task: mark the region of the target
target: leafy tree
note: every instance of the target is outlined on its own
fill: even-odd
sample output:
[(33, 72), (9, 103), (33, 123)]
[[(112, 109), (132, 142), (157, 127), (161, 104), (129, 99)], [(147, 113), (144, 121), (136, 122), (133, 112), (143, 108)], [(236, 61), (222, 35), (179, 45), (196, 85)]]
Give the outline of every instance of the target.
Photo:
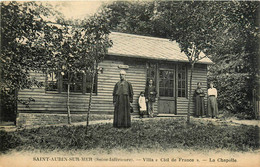
[(34, 85), (38, 86), (42, 86), (42, 83), (38, 82), (35, 78), (29, 78), (29, 71), (33, 70), (36, 71), (45, 71), (45, 63), (48, 58), (46, 54), (45, 48), (39, 48), (38, 46), (41, 39), (41, 35), (46, 27), (48, 27), (47, 23), (44, 18), (50, 16), (54, 14), (54, 12), (40, 4), (33, 2), (26, 2), (22, 3), (14, 2), (1, 2), (1, 55), (0, 59), (1, 79), (0, 86), (2, 97), (6, 98), (1, 100), (4, 104), (14, 106), (16, 101), (22, 102), (24, 104), (28, 105), (32, 99), (28, 99), (28, 101), (23, 101), (15, 96), (15, 92), (20, 89), (29, 88)]
[(169, 25), (170, 18), (166, 16), (167, 22), (166, 20), (158, 19), (160, 9), (163, 8), (167, 10), (170, 10), (166, 4), (174, 4), (172, 3), (178, 4), (179, 2), (170, 1), (166, 1), (162, 2), (156, 1), (114, 1), (116, 2), (105, 4), (102, 9), (106, 12), (106, 16), (109, 22), (110, 29), (113, 31), (143, 35), (158, 37), (169, 38), (170, 36), (170, 23)]
[[(28, 88), (34, 85), (41, 86), (44, 84), (30, 77), (30, 71), (37, 71), (47, 73), (51, 71), (59, 75), (70, 74), (67, 90), (67, 96), (68, 123), (71, 123), (70, 112), (70, 85), (73, 84), (73, 79), (77, 73), (92, 73), (92, 81), (87, 120), (87, 126), (89, 123), (89, 115), (90, 111), (94, 80), (96, 73), (97, 64), (101, 61), (111, 43), (108, 38), (109, 31), (106, 20), (101, 14), (94, 15), (93, 17), (88, 18), (81, 22), (77, 22), (73, 25), (69, 25), (65, 24), (66, 21), (56, 12), (52, 12), (52, 7), (33, 2), (24, 2), (22, 3), (12, 2), (2, 3), (1, 10), (2, 10), (1, 29), (1, 49), (2, 53), (1, 60), (1, 91), (5, 94), (18, 90)], [(56, 19), (60, 24), (49, 23), (46, 18), (51, 16), (53, 17), (58, 16), (58, 20)], [(17, 100), (15, 96), (13, 101)], [(29, 100), (26, 104), (29, 104)]]
[(70, 103), (70, 88), (73, 83), (73, 78), (77, 77), (77, 73), (86, 74), (91, 73), (92, 79), (90, 95), (89, 100), (89, 105), (87, 113), (87, 126), (89, 123), (89, 117), (91, 106), (92, 95), (95, 76), (97, 72), (97, 68), (98, 64), (103, 58), (107, 52), (107, 48), (111, 46), (111, 42), (108, 38), (109, 30), (105, 18), (101, 15), (97, 14), (93, 16), (80, 22), (77, 22), (72, 25), (60, 24), (52, 24), (45, 34), (46, 40), (45, 46), (47, 44), (49, 49), (49, 53), (52, 57), (52, 60), (47, 62), (48, 68), (50, 71), (54, 71), (58, 75), (68, 75), (67, 92), (67, 101), (68, 123), (71, 124)]
[(91, 44), (90, 50), (92, 50), (92, 53), (90, 57), (92, 64), (92, 75), (91, 88), (89, 100), (89, 105), (87, 115), (87, 125), (86, 132), (88, 132), (89, 118), (91, 108), (92, 96), (93, 89), (94, 83), (94, 79), (97, 74), (98, 63), (100, 63), (103, 59), (105, 55), (106, 53), (107, 55), (107, 49), (112, 46), (112, 42), (108, 37), (109, 32), (110, 34), (109, 26), (105, 16), (104, 13), (100, 12), (102, 13), (97, 14), (90, 18), (88, 20), (87, 24), (84, 25), (84, 27), (89, 36), (89, 40), (92, 45)]
[(151, 3), (140, 1), (131, 2), (129, 1), (115, 1), (115, 2), (104, 5), (103, 8), (105, 14), (109, 22), (110, 29), (113, 31), (117, 31), (127, 33), (137, 34), (144, 35), (149, 35), (153, 33), (154, 32), (154, 28), (156, 28), (153, 23), (151, 19), (153, 15), (153, 10), (154, 6), (153, 3)]
[(253, 112), (252, 103), (254, 97), (252, 93), (253, 91), (258, 89), (257, 77), (258, 75), (259, 38), (258, 34), (259, 28), (259, 22), (256, 20), (259, 12), (259, 2), (224, 2), (220, 4), (217, 2), (218, 8), (222, 8), (221, 12), (226, 22), (224, 25), (222, 20), (222, 25), (217, 32), (211, 48), (212, 60), (217, 63), (209, 69), (209, 79), (216, 82), (220, 94), (219, 101), (220, 107), (229, 112), (244, 118), (252, 118), (256, 115)]

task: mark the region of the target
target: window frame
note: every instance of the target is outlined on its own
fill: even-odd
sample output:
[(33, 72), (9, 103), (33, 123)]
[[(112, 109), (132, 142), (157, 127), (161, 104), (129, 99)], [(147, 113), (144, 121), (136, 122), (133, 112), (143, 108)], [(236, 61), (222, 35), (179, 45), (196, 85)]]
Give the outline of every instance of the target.
[[(58, 75), (56, 83), (57, 83), (57, 90), (48, 90), (46, 89), (48, 84), (51, 81), (48, 81), (48, 79), (50, 72), (48, 72), (46, 73), (45, 88), (45, 93), (62, 94), (63, 94), (67, 93), (67, 89), (66, 91), (63, 91), (63, 87), (64, 83), (63, 81), (63, 77), (58, 71)], [(71, 94), (81, 94), (85, 95), (86, 94), (90, 94), (90, 92), (87, 92), (87, 83), (91, 83), (91, 81), (89, 82), (87, 82), (87, 74), (81, 74), (83, 75), (82, 78), (82, 91), (78, 92), (70, 91)], [(96, 74), (94, 81), (94, 88), (92, 93), (93, 95), (97, 95), (98, 91), (97, 93), (98, 87), (98, 75)]]
[[(45, 74), (45, 85), (44, 90), (45, 88), (45, 93), (49, 92), (51, 92), (49, 93), (54, 92), (52, 93), (57, 92), (59, 91), (59, 89), (58, 83), (59, 77), (58, 75), (57, 79), (56, 76), (54, 77), (54, 72), (47, 71)], [(56, 84), (57, 90), (46, 90), (48, 89), (48, 85), (49, 83), (53, 83), (56, 82)], [(53, 77), (54, 78), (56, 78), (56, 80), (57, 81), (53, 81)], [(52, 78), (50, 81), (49, 78)], [(52, 74), (51, 75), (51, 76), (48, 75)]]
[[(153, 81), (153, 87), (154, 85), (157, 89), (157, 74), (158, 64), (156, 63), (151, 62), (147, 62), (146, 65), (146, 81), (145, 85), (146, 84), (145, 86), (149, 86), (149, 82), (151, 78)], [(151, 75), (151, 74), (153, 70), (154, 74), (153, 78)]]
[[(169, 81), (173, 81), (172, 84), (173, 84), (172, 87), (172, 96), (166, 96), (166, 90), (170, 90), (171, 89), (167, 89), (165, 88), (169, 88), (168, 87), (164, 85), (165, 86), (162, 86), (161, 88), (160, 83), (158, 85), (159, 89), (159, 96), (165, 98), (175, 98), (175, 88), (176, 90), (175, 86), (175, 82), (174, 84), (175, 80), (175, 75), (176, 75), (175, 71), (176, 71), (175, 69), (165, 68), (160, 68), (159, 70), (159, 74), (158, 78), (159, 82), (161, 81), (160, 75), (160, 71), (169, 71), (167, 72), (171, 71), (173, 75), (172, 79), (167, 80)], [(161, 93), (160, 89), (162, 88), (164, 93), (163, 94), (165, 95), (161, 95), (160, 93)]]
[[(188, 98), (188, 72), (187, 65), (183, 64), (178, 64), (177, 69), (177, 78), (176, 76), (177, 80), (177, 98)], [(183, 97), (182, 93), (183, 89), (185, 91), (185, 95)], [(179, 96), (179, 90), (181, 91), (181, 96)], [(181, 87), (179, 88), (179, 83), (181, 83)], [(186, 68), (183, 71), (182, 67)], [(182, 84), (183, 80), (186, 83)], [(179, 75), (180, 73), (181, 77), (179, 79)], [(185, 75), (184, 77), (182, 76)], [(185, 87), (182, 86), (184, 85)]]

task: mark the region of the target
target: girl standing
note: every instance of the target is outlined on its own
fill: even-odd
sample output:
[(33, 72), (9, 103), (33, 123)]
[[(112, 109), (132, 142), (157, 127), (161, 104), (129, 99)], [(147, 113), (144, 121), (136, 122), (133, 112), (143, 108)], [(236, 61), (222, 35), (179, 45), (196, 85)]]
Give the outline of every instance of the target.
[(144, 92), (140, 92), (140, 95), (138, 101), (140, 114), (139, 112), (140, 116), (140, 118), (144, 118), (143, 117), (146, 111), (146, 98), (145, 100)]

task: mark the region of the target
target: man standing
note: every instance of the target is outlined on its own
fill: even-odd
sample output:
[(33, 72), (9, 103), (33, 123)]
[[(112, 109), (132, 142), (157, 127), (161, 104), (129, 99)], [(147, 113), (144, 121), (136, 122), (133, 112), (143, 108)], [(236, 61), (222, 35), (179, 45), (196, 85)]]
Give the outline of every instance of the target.
[(153, 118), (151, 117), (153, 117), (154, 109), (154, 102), (157, 100), (155, 100), (157, 92), (156, 93), (156, 89), (154, 85), (153, 86), (153, 81), (151, 78), (149, 81), (149, 85), (147, 86), (145, 90), (145, 94), (146, 100), (148, 104), (148, 111), (149, 117)]
[(114, 87), (113, 95), (114, 113), (114, 117), (113, 126), (119, 128), (121, 127), (126, 128), (131, 127), (130, 107), (130, 106), (133, 101), (133, 91), (131, 83), (125, 80), (126, 74), (127, 73), (123, 70), (121, 70), (120, 73), (120, 81), (117, 82)]

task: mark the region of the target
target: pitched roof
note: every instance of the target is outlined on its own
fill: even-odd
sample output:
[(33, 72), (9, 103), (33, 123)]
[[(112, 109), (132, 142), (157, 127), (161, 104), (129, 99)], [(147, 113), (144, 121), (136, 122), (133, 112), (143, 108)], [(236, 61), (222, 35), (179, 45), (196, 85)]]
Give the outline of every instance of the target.
[[(187, 56), (182, 52), (181, 51), (177, 42), (162, 38), (150, 37), (137, 35), (122, 33), (115, 32), (111, 32), (110, 37), (110, 38), (113, 42), (113, 46), (107, 50), (109, 55), (113, 55), (125, 57), (132, 57), (150, 59), (159, 60), (163, 60), (179, 62), (189, 62)], [(209, 58), (205, 57), (205, 58), (201, 59), (198, 63), (208, 64), (212, 64), (213, 63)], [(203, 53), (199, 55), (203, 57), (206, 55)]]

